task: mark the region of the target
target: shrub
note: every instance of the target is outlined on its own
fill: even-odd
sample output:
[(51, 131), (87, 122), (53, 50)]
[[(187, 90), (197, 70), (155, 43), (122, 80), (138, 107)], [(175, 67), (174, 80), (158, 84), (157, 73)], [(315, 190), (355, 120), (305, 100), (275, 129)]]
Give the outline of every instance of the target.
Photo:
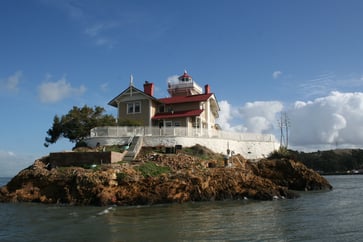
[(121, 172), (116, 174), (118, 184), (119, 183), (120, 183), (125, 180), (125, 179), (127, 175), (124, 173)]
[(287, 147), (280, 147), (279, 149), (274, 151), (269, 154), (268, 158), (271, 159), (290, 158), (291, 158), (291, 155), (288, 149), (285, 148)]
[(87, 143), (86, 142), (82, 140), (82, 141), (77, 142), (74, 148), (72, 149), (81, 148), (79, 147), (85, 148), (83, 147), (88, 147)]

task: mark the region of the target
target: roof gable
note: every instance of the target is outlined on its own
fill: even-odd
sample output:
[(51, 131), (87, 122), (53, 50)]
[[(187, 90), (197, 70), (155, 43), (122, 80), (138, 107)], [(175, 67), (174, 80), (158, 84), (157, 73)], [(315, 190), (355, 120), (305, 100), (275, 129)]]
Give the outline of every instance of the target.
[(123, 97), (139, 95), (143, 96), (147, 99), (150, 99), (156, 101), (158, 100), (154, 97), (149, 95), (137, 88), (133, 86), (130, 86), (127, 88), (114, 98), (110, 101), (109, 101), (108, 105), (110, 105), (114, 107), (117, 107), (117, 100), (119, 100), (123, 98)]

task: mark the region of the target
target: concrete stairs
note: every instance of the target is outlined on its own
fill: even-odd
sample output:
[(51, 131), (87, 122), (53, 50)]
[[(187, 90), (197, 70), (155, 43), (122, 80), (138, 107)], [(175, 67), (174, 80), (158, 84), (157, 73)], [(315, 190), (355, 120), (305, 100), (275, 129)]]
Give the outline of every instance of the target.
[(130, 161), (134, 160), (137, 155), (141, 149), (143, 140), (141, 136), (133, 136), (135, 137), (130, 137), (130, 144), (126, 154), (123, 159), (125, 161)]

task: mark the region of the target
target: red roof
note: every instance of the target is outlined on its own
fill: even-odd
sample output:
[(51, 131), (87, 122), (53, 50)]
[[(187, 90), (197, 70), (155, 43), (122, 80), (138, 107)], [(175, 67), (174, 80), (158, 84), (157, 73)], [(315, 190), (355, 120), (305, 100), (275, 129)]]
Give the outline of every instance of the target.
[(155, 114), (153, 118), (151, 119), (156, 120), (162, 119), (173, 118), (188, 117), (199, 116), (204, 110), (197, 109), (197, 110), (180, 111), (178, 112), (170, 113), (172, 112), (163, 113), (159, 113)]
[(210, 93), (207, 93), (209, 94), (202, 94), (186, 96), (177, 96), (159, 99), (157, 100), (164, 104), (174, 104), (178, 103), (197, 102), (206, 101), (214, 94)]
[(182, 76), (179, 77), (179, 79), (187, 77), (186, 78), (192, 77), (185, 71)]

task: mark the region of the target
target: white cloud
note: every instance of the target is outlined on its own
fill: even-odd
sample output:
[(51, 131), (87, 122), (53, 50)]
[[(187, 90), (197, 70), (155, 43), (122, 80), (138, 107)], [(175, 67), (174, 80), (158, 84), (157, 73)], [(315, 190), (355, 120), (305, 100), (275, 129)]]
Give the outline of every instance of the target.
[(278, 101), (257, 101), (255, 102), (248, 102), (242, 107), (238, 109), (239, 113), (245, 122), (245, 125), (248, 132), (263, 133), (269, 132), (273, 132), (273, 130), (276, 124), (277, 116), (283, 109), (283, 104)]
[(178, 77), (180, 76), (176, 75), (172, 75), (174, 76), (169, 76), (167, 79), (167, 83), (174, 84), (178, 82)]
[(49, 76), (45, 82), (44, 82), (38, 87), (39, 95), (40, 100), (45, 103), (53, 103), (69, 97), (72, 96), (78, 96), (83, 94), (86, 90), (86, 88), (82, 85), (78, 88), (72, 87), (65, 77), (63, 77), (57, 81), (53, 82), (48, 80), (51, 78)]
[(92, 26), (85, 29), (85, 34), (90, 35), (88, 36), (94, 37), (100, 34), (102, 31), (104, 27), (104, 25), (102, 24), (96, 24)]
[[(294, 106), (290, 110), (286, 111), (289, 122), (289, 147), (293, 149), (306, 150), (330, 149), (338, 147), (363, 148), (363, 92), (340, 92), (334, 91), (328, 95), (309, 101), (296, 101)], [(219, 105), (221, 109), (220, 116), (217, 121), (223, 130), (243, 132), (266, 133), (273, 133), (278, 139), (280, 134), (277, 120), (280, 118), (280, 114), (284, 108), (282, 103), (277, 101), (272, 101), (268, 102), (264, 101), (249, 102), (240, 107), (234, 107), (226, 101), (220, 101)]]
[(114, 34), (112, 33), (120, 26), (115, 22), (111, 22), (107, 23), (98, 23), (91, 26), (86, 27), (86, 28), (84, 32), (85, 34), (93, 39), (95, 44), (101, 46), (107, 46), (111, 48), (115, 45), (117, 41), (114, 38), (110, 37)]
[(247, 102), (244, 106), (237, 108), (231, 106), (228, 102), (223, 100), (219, 104), (221, 111), (217, 122), (221, 127), (224, 130), (243, 132), (256, 133), (274, 133), (275, 126), (277, 121), (277, 115), (281, 112), (283, 108), (283, 104), (278, 101), (272, 101), (264, 102), (266, 101)]
[(318, 147), (321, 145), (340, 145), (348, 147), (353, 147), (362, 146), (363, 142), (363, 93), (350, 93), (332, 92), (327, 96), (323, 97), (307, 102), (296, 102), (294, 107), (288, 114), (291, 121), (290, 134), (290, 139), (291, 145), (302, 147), (303, 146)]
[(278, 70), (276, 72), (275, 70), (272, 74), (273, 78), (276, 79), (282, 75), (282, 72)]
[(108, 83), (104, 83), (100, 85), (100, 87), (101, 91), (106, 92), (108, 90), (109, 84)]
[(223, 100), (219, 102), (220, 111), (219, 114), (218, 123), (222, 129), (223, 130), (231, 130), (231, 126), (229, 122), (230, 122), (233, 117), (232, 116), (231, 112), (230, 105), (227, 101)]
[(335, 75), (332, 73), (325, 73), (314, 77), (314, 78), (307, 80), (299, 81), (299, 83), (297, 86), (299, 90), (303, 93), (305, 97), (310, 98), (322, 96), (326, 95), (332, 91), (337, 89), (339, 85), (338, 82), (345, 83), (342, 85), (346, 86), (349, 82), (346, 80), (342, 80), (338, 81), (335, 79)]
[(22, 71), (18, 70), (12, 75), (8, 77), (3, 80), (0, 81), (1, 87), (1, 89), (3, 89), (6, 91), (12, 91), (10, 92), (18, 91), (19, 87), (19, 84), (23, 76)]

